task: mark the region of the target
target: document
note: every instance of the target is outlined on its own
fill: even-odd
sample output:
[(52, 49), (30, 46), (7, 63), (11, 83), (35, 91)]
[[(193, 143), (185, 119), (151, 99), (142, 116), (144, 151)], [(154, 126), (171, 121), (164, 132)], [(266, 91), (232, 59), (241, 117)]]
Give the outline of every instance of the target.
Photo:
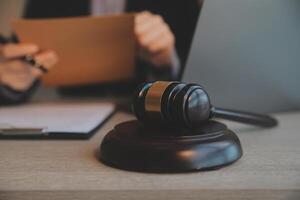
[(58, 54), (59, 60), (58, 64), (53, 67), (43, 78), (43, 80), (46, 86), (70, 86), (94, 83), (99, 83), (128, 80), (132, 79), (134, 74), (135, 54), (135, 42), (133, 29), (134, 27), (134, 18), (133, 14), (122, 14), (116, 15), (93, 17), (78, 17), (50, 19), (24, 19), (13, 21), (12, 26), (20, 41), (21, 42), (32, 43), (36, 44), (43, 50), (52, 49)]
[(28, 135), (41, 134), (46, 135), (57, 134), (55, 135), (64, 134), (65, 136), (84, 135), (88, 135), (107, 119), (112, 113), (115, 107), (112, 103), (39, 103), (37, 104), (32, 104), (16, 106), (2, 107), (0, 109), (0, 135)]

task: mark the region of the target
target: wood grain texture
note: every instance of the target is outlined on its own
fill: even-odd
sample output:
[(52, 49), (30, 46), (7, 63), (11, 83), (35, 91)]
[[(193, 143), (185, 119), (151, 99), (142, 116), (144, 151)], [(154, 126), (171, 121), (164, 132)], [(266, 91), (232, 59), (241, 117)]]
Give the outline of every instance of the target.
[(147, 174), (123, 171), (105, 166), (96, 159), (96, 152), (103, 137), (115, 124), (133, 118), (131, 115), (119, 112), (114, 115), (90, 140), (73, 141), (63, 140), (0, 140), (0, 199), (85, 199), (112, 199), (154, 199), (158, 198), (165, 199), (197, 199), (201, 198), (206, 199), (254, 199), (300, 199), (300, 113), (285, 113), (276, 115), (280, 122), (279, 127), (271, 129), (262, 129), (230, 122), (226, 122), (230, 129), (237, 133), (243, 146), (244, 154), (242, 158), (233, 165), (214, 171), (194, 173), (170, 174)]

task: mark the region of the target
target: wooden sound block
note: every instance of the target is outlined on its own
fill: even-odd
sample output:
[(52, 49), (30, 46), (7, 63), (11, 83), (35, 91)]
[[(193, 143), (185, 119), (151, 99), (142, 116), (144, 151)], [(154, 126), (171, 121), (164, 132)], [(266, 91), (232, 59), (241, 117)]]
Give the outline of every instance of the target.
[(184, 172), (217, 169), (233, 163), (239, 159), (242, 155), (242, 148), (237, 135), (227, 128), (224, 124), (214, 121), (210, 121), (197, 130), (192, 130), (176, 128), (171, 128), (159, 126), (155, 127), (147, 127), (137, 120), (125, 122), (119, 124), (105, 136), (100, 146), (99, 159), (104, 163), (113, 167), (132, 171), (164, 173)]

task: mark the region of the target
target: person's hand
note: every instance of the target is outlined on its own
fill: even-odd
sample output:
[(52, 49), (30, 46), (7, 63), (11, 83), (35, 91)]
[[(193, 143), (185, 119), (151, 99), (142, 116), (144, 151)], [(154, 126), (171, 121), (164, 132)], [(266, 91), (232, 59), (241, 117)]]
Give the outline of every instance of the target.
[(171, 63), (173, 49), (174, 51), (175, 40), (174, 36), (169, 27), (160, 15), (156, 15), (146, 11), (137, 14), (135, 18), (135, 27), (134, 29), (138, 45), (138, 55), (143, 59), (153, 64), (158, 67), (165, 66), (169, 66)]
[(43, 72), (39, 69), (31, 67), (29, 64), (17, 59), (13, 59), (23, 56), (28, 55), (34, 56), (35, 61), (43, 66), (48, 69), (55, 65), (58, 60), (58, 58), (55, 52), (49, 50), (40, 52), (38, 46), (31, 44), (6, 44), (1, 47), (0, 50), (1, 57), (3, 57), (4, 61), (0, 62), (0, 83), (9, 87), (17, 91), (24, 91), (28, 89), (36, 79), (42, 76)]

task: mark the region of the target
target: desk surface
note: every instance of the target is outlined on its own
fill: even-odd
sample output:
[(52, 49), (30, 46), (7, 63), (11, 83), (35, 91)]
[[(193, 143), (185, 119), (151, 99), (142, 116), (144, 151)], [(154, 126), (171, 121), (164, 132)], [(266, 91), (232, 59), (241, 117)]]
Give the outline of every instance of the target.
[(260, 129), (235, 123), (227, 123), (230, 129), (237, 133), (243, 146), (244, 154), (240, 160), (232, 165), (215, 171), (175, 174), (147, 174), (118, 170), (104, 165), (97, 160), (95, 154), (104, 135), (117, 123), (134, 118), (130, 114), (118, 112), (89, 140), (78, 141), (56, 140), (22, 140), (18, 141), (10, 140), (0, 140), (0, 200), (13, 199), (70, 199), (109, 199), (157, 199), (157, 197), (164, 199), (170, 198), (175, 199), (193, 198), (214, 199), (224, 198), (237, 199), (245, 198), (270, 199), (300, 199), (300, 113), (286, 113), (276, 115), (280, 122), (279, 127), (272, 129)]

